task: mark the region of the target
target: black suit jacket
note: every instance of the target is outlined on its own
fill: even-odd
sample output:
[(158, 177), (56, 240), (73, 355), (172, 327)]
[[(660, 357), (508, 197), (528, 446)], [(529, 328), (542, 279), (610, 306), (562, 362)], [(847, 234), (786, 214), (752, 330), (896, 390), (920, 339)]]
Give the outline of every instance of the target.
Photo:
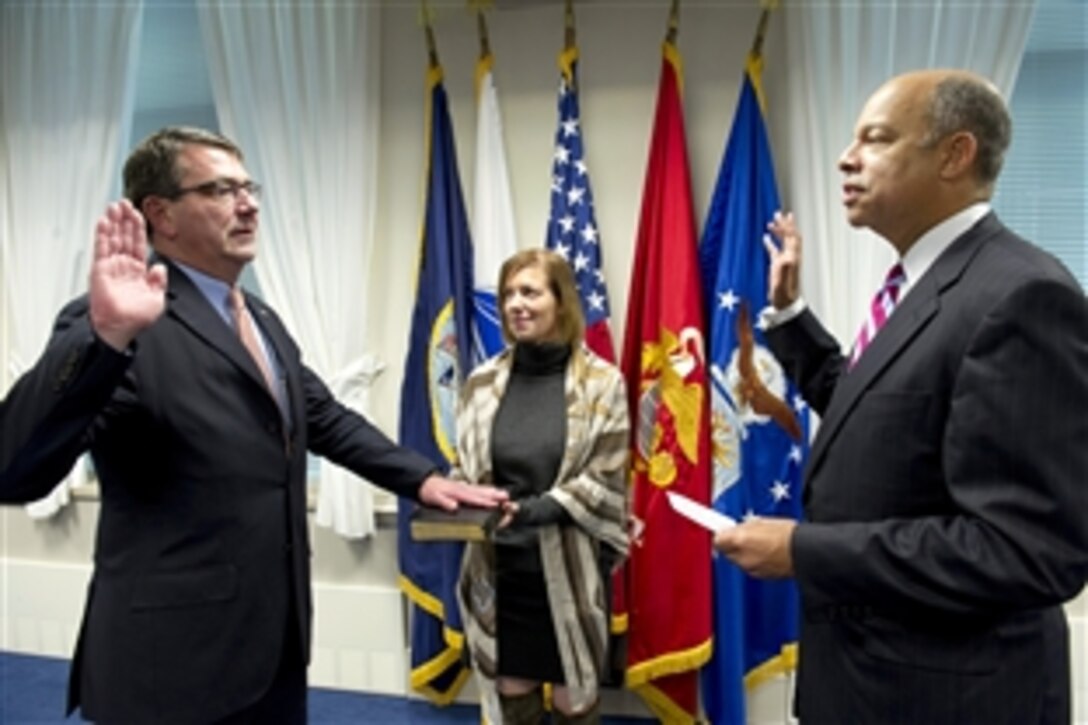
[[(88, 718), (127, 723), (207, 723), (239, 710), (266, 692), (280, 659), (285, 630), (297, 638), (302, 651), (309, 654), (311, 605), (306, 505), (306, 450), (323, 455), (403, 496), (413, 497), (434, 466), (421, 456), (395, 445), (372, 425), (334, 400), (325, 385), (302, 363), (298, 349), (274, 312), (253, 297), (247, 303), (280, 362), (290, 400), (291, 425), (286, 424), (258, 369), (234, 333), (182, 271), (171, 264), (165, 315), (137, 338), (126, 374), (97, 409), (92, 396), (44, 399), (27, 421), (47, 418), (65, 404), (93, 417), (90, 427), (67, 426), (52, 440), (50, 463), (3, 483), (22, 494), (44, 494), (80, 451), (90, 446), (102, 495), (93, 574), (70, 682), (70, 707), (80, 704)], [(51, 345), (62, 358), (98, 349), (88, 324), (85, 298), (61, 311)]]
[(808, 463), (804, 493), (805, 522), (796, 529), (791, 548), (803, 607), (796, 708), (805, 723), (1068, 723), (1070, 716), (1070, 671), (1067, 626), (1061, 604), (1077, 595), (1088, 577), (1088, 307), (1082, 289), (1054, 259), (1005, 229), (991, 213), (951, 245), (911, 290), (852, 371), (847, 373), (838, 345), (809, 312), (769, 333), (768, 342), (822, 420)]
[(72, 335), (60, 340), (54, 338), (34, 366), (19, 379), (0, 403), (0, 503), (28, 502), (44, 495), (41, 480), (59, 481), (69, 470), (64, 468), (64, 442), (82, 436), (99, 410), (106, 402), (128, 367), (127, 357), (114, 351), (92, 335)]

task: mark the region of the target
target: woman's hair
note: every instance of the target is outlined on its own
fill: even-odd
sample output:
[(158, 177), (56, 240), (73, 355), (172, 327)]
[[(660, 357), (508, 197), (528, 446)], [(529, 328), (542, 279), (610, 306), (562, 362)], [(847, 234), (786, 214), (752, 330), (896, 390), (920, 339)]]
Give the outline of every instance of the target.
[[(585, 324), (573, 271), (565, 259), (557, 253), (543, 248), (520, 250), (503, 263), (499, 276), (497, 291), (501, 313), (502, 299), (506, 284), (513, 275), (528, 267), (537, 267), (544, 271), (549, 287), (557, 302), (556, 320), (560, 341), (577, 348), (583, 340)], [(513, 342), (514, 337), (509, 328), (505, 314), (501, 314), (503, 336), (507, 343)]]

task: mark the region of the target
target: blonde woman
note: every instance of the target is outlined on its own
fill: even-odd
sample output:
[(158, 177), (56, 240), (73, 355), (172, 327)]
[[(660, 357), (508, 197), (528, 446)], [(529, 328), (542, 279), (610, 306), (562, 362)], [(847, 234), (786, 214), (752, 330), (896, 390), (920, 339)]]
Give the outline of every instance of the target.
[(506, 490), (510, 498), (492, 542), (468, 545), (458, 590), (470, 653), (489, 724), (539, 723), (544, 711), (541, 687), (546, 681), (554, 685), (553, 713), (556, 723), (599, 723), (598, 689), (607, 654), (608, 610), (605, 586), (610, 569), (627, 555), (627, 477), (629, 423), (624, 380), (617, 368), (583, 347), (584, 322), (573, 273), (561, 255), (535, 248), (519, 252), (503, 263), (498, 284), (505, 350), (474, 370), (463, 388), (458, 418), (458, 469), (452, 476)]

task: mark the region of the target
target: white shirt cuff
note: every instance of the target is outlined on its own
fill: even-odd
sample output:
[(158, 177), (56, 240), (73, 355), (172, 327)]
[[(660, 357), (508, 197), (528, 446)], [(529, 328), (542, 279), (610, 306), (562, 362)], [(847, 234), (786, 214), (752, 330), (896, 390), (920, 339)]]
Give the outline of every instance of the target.
[(777, 309), (769, 305), (765, 307), (760, 311), (759, 318), (759, 324), (762, 330), (768, 330), (786, 323), (794, 319), (807, 309), (807, 305), (803, 298), (799, 297), (785, 308)]

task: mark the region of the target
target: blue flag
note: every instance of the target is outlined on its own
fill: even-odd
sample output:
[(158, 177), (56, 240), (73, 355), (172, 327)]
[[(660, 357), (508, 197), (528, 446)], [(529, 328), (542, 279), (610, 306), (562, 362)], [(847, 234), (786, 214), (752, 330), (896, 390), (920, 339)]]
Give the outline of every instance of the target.
[[(473, 308), (472, 249), (457, 165), (453, 131), (440, 66), (432, 66), (428, 73), (429, 113), (426, 204), (415, 303), (401, 397), (399, 442), (429, 457), (441, 472), (447, 471), (456, 455), (455, 417), (459, 387), (471, 364)], [(411, 602), (411, 687), (438, 704), (448, 704), (457, 694), (470, 673), (462, 664), (463, 632), (455, 591), (463, 546), (458, 543), (415, 543), (410, 539), (408, 521), (414, 503), (401, 500), (398, 509), (398, 553), (401, 587)]]
[[(750, 54), (734, 119), (700, 246), (700, 262), (707, 299), (710, 334), (714, 461), (712, 501), (716, 509), (738, 520), (754, 516), (801, 517), (801, 480), (808, 439), (807, 408), (766, 346), (756, 318), (768, 300), (768, 257), (762, 241), (779, 201), (763, 110), (762, 57)], [(749, 577), (723, 557), (714, 558), (714, 654), (703, 675), (704, 706), (713, 724), (745, 724), (745, 691), (772, 676), (795, 667), (799, 599), (793, 581), (763, 581)]]

